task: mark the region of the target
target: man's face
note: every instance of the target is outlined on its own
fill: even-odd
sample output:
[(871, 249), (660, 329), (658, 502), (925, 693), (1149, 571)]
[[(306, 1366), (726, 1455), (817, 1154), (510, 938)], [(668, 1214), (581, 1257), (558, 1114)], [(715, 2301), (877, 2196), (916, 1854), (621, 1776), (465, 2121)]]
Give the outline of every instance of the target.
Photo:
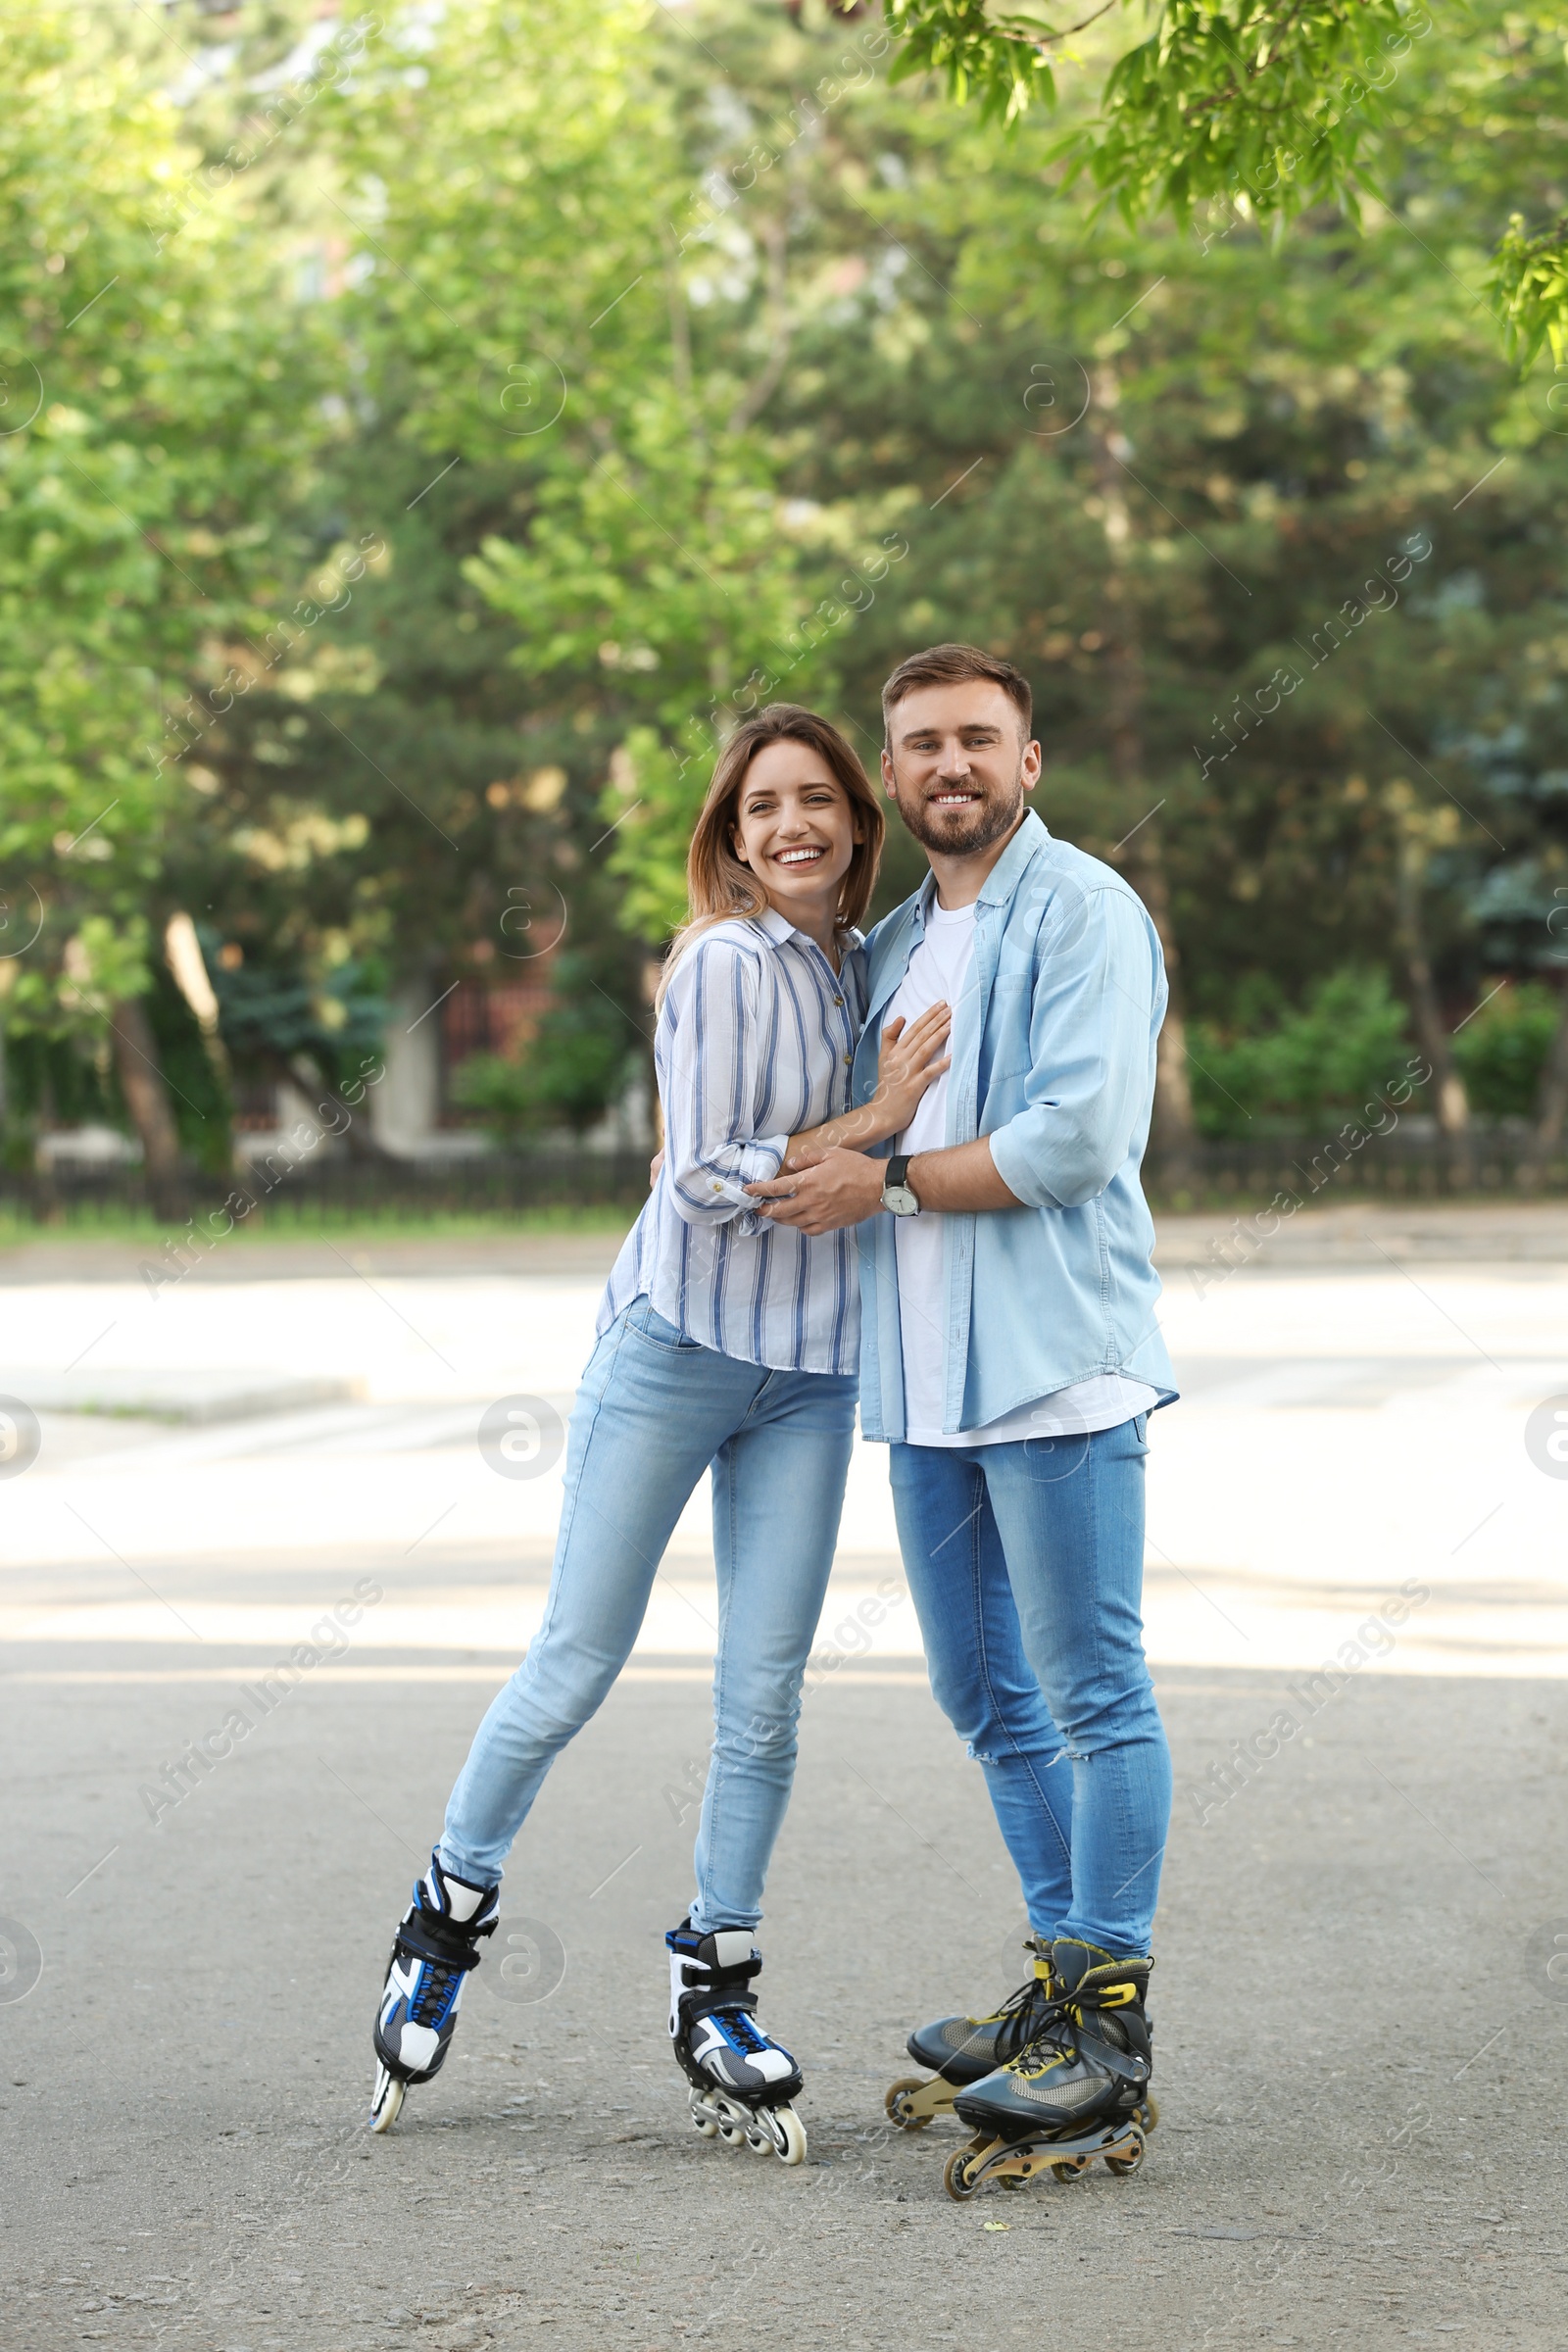
[(1040, 745), (1023, 739), (1021, 714), (1002, 687), (989, 679), (913, 688), (890, 711), (889, 746), (882, 754), (883, 781), (908, 831), (930, 852), (962, 857), (983, 851), (1010, 833), (1021, 815), (1024, 793), (1033, 790), (1041, 768)]

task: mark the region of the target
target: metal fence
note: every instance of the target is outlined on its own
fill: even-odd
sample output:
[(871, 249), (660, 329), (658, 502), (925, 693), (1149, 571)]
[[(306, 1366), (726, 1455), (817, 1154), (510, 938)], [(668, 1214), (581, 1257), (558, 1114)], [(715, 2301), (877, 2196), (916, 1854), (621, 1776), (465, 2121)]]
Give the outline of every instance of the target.
[(1145, 1165), (1145, 1182), (1152, 1199), (1163, 1204), (1272, 1200), (1282, 1195), (1298, 1206), (1348, 1192), (1398, 1200), (1517, 1198), (1568, 1192), (1568, 1139), (1543, 1155), (1530, 1129), (1521, 1122), (1476, 1128), (1458, 1137), (1396, 1130), (1385, 1136), (1351, 1126), (1332, 1136), (1276, 1136), (1239, 1142), (1202, 1142), (1184, 1154), (1152, 1155)]
[[(257, 1162), (246, 1174), (220, 1177), (190, 1172), (155, 1200), (138, 1167), (58, 1164), (51, 1172), (0, 1172), (0, 1216), (47, 1225), (87, 1226), (147, 1214), (177, 1223), (191, 1216), (298, 1227), (461, 1215), (506, 1218), (540, 1209), (618, 1207), (632, 1213), (648, 1193), (648, 1153), (565, 1150), (434, 1161), (325, 1157), (303, 1163)], [(1415, 1200), (1568, 1195), (1568, 1143), (1541, 1157), (1528, 1129), (1480, 1127), (1464, 1138), (1344, 1130), (1335, 1138), (1279, 1136), (1240, 1142), (1199, 1142), (1182, 1155), (1150, 1155), (1143, 1174), (1152, 1200), (1163, 1207), (1265, 1203), (1282, 1195), (1298, 1206), (1348, 1193)]]
[(138, 1166), (91, 1167), (60, 1162), (49, 1172), (0, 1172), (0, 1215), (78, 1228), (142, 1214), (181, 1223), (188, 1216), (262, 1225), (310, 1226), (453, 1215), (513, 1216), (534, 1209), (623, 1206), (632, 1212), (648, 1192), (649, 1152), (545, 1152), (521, 1155), (492, 1153), (445, 1162), (336, 1157), (292, 1164), (272, 1157), (227, 1177), (189, 1172), (155, 1193)]

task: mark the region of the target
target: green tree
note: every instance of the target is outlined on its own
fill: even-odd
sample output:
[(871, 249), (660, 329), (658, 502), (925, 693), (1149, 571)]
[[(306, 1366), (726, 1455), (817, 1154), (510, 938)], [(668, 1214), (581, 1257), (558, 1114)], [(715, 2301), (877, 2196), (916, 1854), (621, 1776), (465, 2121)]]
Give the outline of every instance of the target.
[[(1365, 198), (1384, 199), (1402, 153), (1413, 145), (1441, 153), (1463, 179), (1487, 171), (1500, 111), (1526, 107), (1560, 122), (1561, 22), (1549, 9), (1472, 5), (1438, 20), (1423, 6), (1377, 0), (1160, 0), (1150, 32), (1124, 50), (1107, 33), (1112, 0), (1061, 26), (1047, 9), (992, 14), (984, 0), (889, 0), (888, 18), (903, 39), (900, 74), (938, 73), (955, 99), (978, 98), (983, 116), (1011, 123), (1057, 97), (1054, 61), (1087, 64), (1101, 77), (1097, 104), (1060, 140), (1057, 152), (1131, 222), (1169, 210), (1185, 220), (1203, 200), (1243, 201), (1259, 219), (1285, 220), (1329, 198), (1356, 217)], [(1555, 361), (1568, 361), (1568, 213), (1557, 199), (1556, 218), (1532, 228), (1521, 211), (1494, 219), (1493, 285), (1508, 346), (1528, 363), (1549, 339)], [(1088, 52), (1067, 46), (1077, 33), (1099, 24), (1102, 33)], [(1406, 64), (1429, 39), (1426, 72)]]
[(170, 64), (153, 31), (59, 6), (1, 9), (8, 57), (0, 168), (0, 862), (14, 960), (4, 964), (6, 1031), (114, 1067), (118, 1088), (139, 1131), (154, 1194), (169, 1198), (177, 1184), (178, 1138), (144, 1000), (162, 956), (164, 851), (190, 802), (179, 759), (204, 729), (189, 689), (213, 631), (264, 628), (279, 581), (269, 527), (282, 489), (313, 454), (309, 412), (319, 357), (264, 246), (218, 210), (169, 213), (199, 162), (169, 92)]

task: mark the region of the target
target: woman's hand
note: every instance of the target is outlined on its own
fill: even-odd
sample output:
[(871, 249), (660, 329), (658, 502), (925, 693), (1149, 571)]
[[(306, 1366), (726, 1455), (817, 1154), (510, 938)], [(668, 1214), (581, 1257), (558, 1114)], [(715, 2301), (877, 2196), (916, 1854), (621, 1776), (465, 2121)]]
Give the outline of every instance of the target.
[(927, 1087), (951, 1065), (948, 1057), (936, 1059), (951, 1027), (951, 1008), (940, 1001), (910, 1024), (896, 1018), (883, 1032), (876, 1088), (868, 1101), (823, 1124), (791, 1137), (781, 1165), (782, 1176), (819, 1165), (827, 1154), (840, 1151), (861, 1152), (900, 1133), (908, 1123)]
[(883, 1030), (879, 1054), (877, 1086), (868, 1105), (876, 1112), (880, 1141), (898, 1134), (907, 1127), (928, 1086), (951, 1066), (951, 1056), (936, 1057), (950, 1035), (952, 1014), (948, 1003), (939, 1001), (911, 1023), (896, 1018)]

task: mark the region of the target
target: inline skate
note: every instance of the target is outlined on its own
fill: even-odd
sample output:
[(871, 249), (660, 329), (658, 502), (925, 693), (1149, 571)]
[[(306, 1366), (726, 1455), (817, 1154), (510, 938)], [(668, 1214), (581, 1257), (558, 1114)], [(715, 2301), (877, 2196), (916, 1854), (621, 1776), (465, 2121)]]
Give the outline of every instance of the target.
[(1152, 1960), (1147, 1957), (1118, 1960), (1102, 1949), (1075, 1939), (1056, 1938), (1052, 1951), (1057, 1998), (1043, 2029), (1026, 2048), (984, 2080), (958, 2089), (954, 2110), (977, 2136), (947, 2163), (944, 2182), (951, 2197), (963, 2202), (994, 2181), (1015, 2189), (1047, 2171), (1065, 2181), (1102, 2158), (1111, 2172), (1128, 2176), (1139, 2168), (1158, 2113), (1148, 2093), (1152, 2071), (1152, 2036), (1145, 2004)]
[(992, 2014), (944, 2017), (909, 2034), (906, 2047), (918, 2064), (934, 2070), (930, 2078), (900, 2078), (888, 2090), (885, 2100), (886, 2115), (897, 2128), (913, 2133), (925, 2130), (934, 2118), (953, 2113), (957, 2088), (979, 2081), (1018, 2054), (1045, 2028), (1056, 1997), (1050, 1938), (1033, 1936), (1021, 1947), (1033, 1956), (1032, 1975)]
[(428, 2082), (443, 2065), (455, 2028), (466, 1975), (479, 1963), (478, 1939), (494, 1933), (499, 1909), (499, 1887), (471, 1885), (447, 1872), (435, 1851), (427, 1874), (415, 1885), (411, 1905), (398, 1928), (386, 1975), (373, 2036), (377, 2062), (369, 2118), (371, 2131), (385, 2132), (397, 2118), (408, 2084)]
[(669, 2030), (675, 2056), (690, 2083), (689, 2106), (695, 2129), (705, 2137), (718, 2136), (731, 2149), (747, 2144), (758, 2156), (776, 2155), (787, 2167), (801, 2164), (807, 2153), (806, 2132), (791, 2102), (804, 2085), (796, 2059), (756, 2025), (757, 1995), (750, 1987), (762, 1963), (749, 1929), (698, 1933), (688, 1919), (664, 1936), (670, 1962)]

